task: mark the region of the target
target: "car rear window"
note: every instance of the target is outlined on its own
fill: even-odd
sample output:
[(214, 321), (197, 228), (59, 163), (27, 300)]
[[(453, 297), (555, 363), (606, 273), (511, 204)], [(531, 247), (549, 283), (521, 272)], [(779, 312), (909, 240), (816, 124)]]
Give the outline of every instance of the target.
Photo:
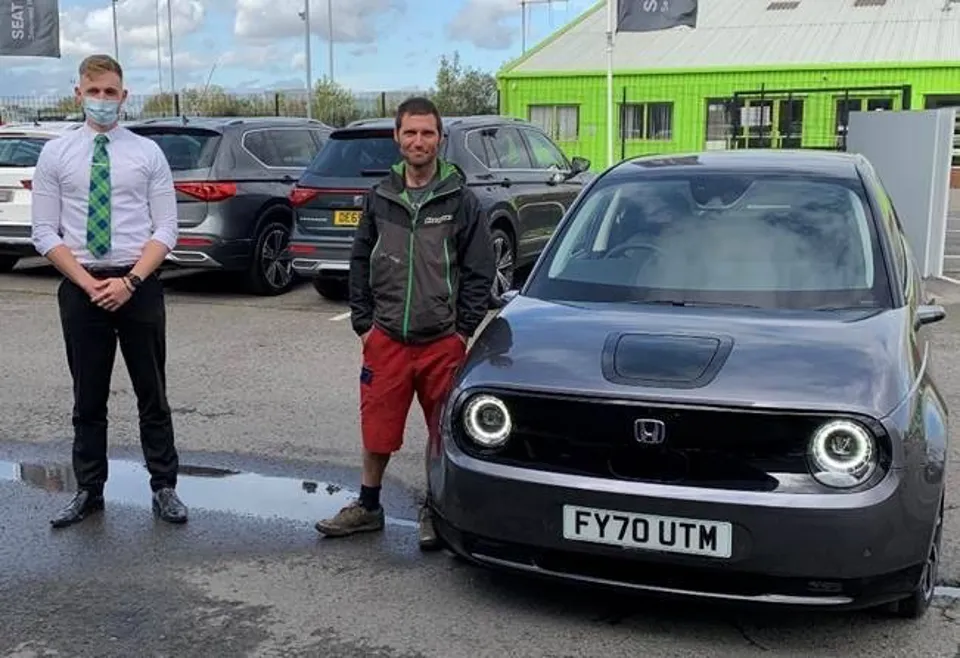
[(0, 135), (0, 167), (35, 167), (43, 146), (48, 140), (44, 137)]
[(166, 157), (172, 171), (179, 171), (208, 168), (212, 166), (222, 136), (218, 132), (200, 128), (178, 127), (174, 128), (164, 127), (135, 127), (130, 130), (142, 136), (149, 138), (158, 144)]
[(307, 169), (309, 173), (319, 176), (330, 177), (356, 177), (385, 175), (401, 158), (398, 147), (390, 130), (344, 130), (333, 133)]
[(613, 178), (591, 190), (566, 223), (531, 286), (531, 295), (582, 301), (690, 302), (760, 306), (770, 308), (881, 307), (890, 303), (890, 290), (876, 228), (863, 188), (858, 182), (829, 177), (767, 173), (668, 173), (629, 180)]

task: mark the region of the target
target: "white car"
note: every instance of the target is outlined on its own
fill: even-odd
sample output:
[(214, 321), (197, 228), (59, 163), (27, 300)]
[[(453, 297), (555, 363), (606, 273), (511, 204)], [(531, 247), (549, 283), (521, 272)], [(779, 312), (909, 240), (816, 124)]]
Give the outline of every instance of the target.
[(32, 195), (30, 186), (37, 159), (44, 144), (51, 139), (82, 126), (82, 122), (38, 122), (0, 125), (0, 273), (11, 271), (21, 258), (38, 256), (31, 243), (31, 211)]

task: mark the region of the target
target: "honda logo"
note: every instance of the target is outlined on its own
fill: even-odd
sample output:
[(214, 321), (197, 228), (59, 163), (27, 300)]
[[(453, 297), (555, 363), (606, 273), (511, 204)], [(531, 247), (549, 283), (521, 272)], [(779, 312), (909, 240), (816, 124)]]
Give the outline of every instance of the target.
[(653, 419), (639, 419), (635, 421), (635, 438), (639, 443), (653, 445), (658, 445), (663, 443), (665, 439), (665, 426), (662, 421)]

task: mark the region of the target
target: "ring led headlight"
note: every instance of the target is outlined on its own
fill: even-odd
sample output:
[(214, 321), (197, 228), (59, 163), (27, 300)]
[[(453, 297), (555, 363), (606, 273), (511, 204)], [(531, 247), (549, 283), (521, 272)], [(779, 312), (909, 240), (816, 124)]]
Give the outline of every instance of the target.
[(859, 424), (848, 420), (835, 420), (822, 425), (812, 437), (809, 446), (809, 454), (812, 476), (823, 485), (840, 488), (849, 488), (864, 483), (872, 476), (877, 466), (877, 453), (876, 444), (871, 434)]
[(512, 427), (512, 421), (508, 410), (504, 402), (495, 396), (483, 394), (471, 399), (466, 405), (463, 412), (463, 420), (466, 433), (477, 444), (486, 448), (495, 448), (504, 444), (509, 438)]

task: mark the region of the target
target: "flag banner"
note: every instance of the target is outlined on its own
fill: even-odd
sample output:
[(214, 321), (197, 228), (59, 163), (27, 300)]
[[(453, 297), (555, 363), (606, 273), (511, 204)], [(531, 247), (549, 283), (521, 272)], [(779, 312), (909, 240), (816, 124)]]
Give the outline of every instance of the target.
[(60, 58), (60, 29), (58, 0), (0, 0), (0, 52), (0, 56), (27, 56)]
[(698, 10), (698, 0), (618, 0), (617, 26), (616, 32), (645, 32), (663, 30), (681, 26), (696, 27)]

